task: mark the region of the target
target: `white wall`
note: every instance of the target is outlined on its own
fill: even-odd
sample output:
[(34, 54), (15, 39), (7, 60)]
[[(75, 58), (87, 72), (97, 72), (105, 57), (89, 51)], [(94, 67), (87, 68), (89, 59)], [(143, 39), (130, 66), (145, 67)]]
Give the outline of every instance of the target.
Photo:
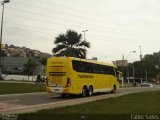
[[(21, 80), (28, 81), (28, 76), (22, 75), (3, 75), (4, 80)], [(29, 79), (29, 81), (35, 81), (36, 80), (36, 76), (30, 76)]]

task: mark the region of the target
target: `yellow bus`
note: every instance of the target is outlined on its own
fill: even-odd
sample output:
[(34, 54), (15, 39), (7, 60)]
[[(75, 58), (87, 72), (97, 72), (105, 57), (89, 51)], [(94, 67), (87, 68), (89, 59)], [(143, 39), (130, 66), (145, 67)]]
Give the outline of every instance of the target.
[(52, 93), (57, 93), (62, 95), (63, 97), (69, 94), (80, 94), (83, 96), (90, 96), (94, 93), (99, 92), (106, 92), (110, 91), (115, 92), (119, 89), (119, 83), (117, 79), (117, 70), (116, 66), (113, 65), (108, 63), (99, 62), (94, 60), (90, 60), (82, 59), (71, 57), (51, 57), (53, 58), (48, 58), (47, 63), (46, 73), (47, 83), (46, 88), (47, 92)]

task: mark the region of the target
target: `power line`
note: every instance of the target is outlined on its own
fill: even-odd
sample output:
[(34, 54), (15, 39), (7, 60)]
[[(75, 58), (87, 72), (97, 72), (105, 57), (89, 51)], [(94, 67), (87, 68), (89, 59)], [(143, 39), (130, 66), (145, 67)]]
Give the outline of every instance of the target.
[[(44, 22), (44, 23), (55, 24), (56, 25), (57, 24), (62, 26), (66, 26), (67, 25), (65, 24), (63, 24), (51, 21), (46, 20), (42, 20), (41, 18), (41, 20), (37, 18), (28, 17), (24, 16), (17, 15), (9, 13), (6, 13), (6, 15), (8, 15), (21, 18), (26, 19), (33, 21)], [(74, 27), (76, 27), (78, 26), (68, 25), (67, 26)]]
[[(66, 19), (53, 16), (46, 15), (39, 13), (37, 13), (33, 12), (20, 9), (9, 7), (9, 9), (11, 9), (21, 12), (29, 13), (30, 14), (38, 15), (49, 18), (53, 18), (57, 20), (68, 21), (74, 23), (78, 23), (89, 26), (93, 26), (90, 28), (94, 28), (95, 30), (95, 27), (97, 31), (97, 27), (99, 30), (105, 29), (108, 29), (108, 27), (111, 28), (113, 27), (105, 26), (101, 26), (93, 24), (88, 23), (84, 23), (79, 21), (70, 20)], [(123, 34), (125, 32), (125, 34), (126, 34), (130, 33), (130, 35), (133, 31), (127, 31), (119, 32), (120, 31), (116, 32), (115, 31), (113, 32), (112, 30), (112, 34), (113, 33)], [(141, 32), (134, 31), (135, 33), (139, 33)], [(125, 28), (121, 28), (119, 29), (123, 29)], [(156, 31), (151, 31), (154, 32)], [(118, 27), (117, 25), (116, 27)], [(111, 32), (110, 30), (109, 32)], [(105, 31), (106, 33), (106, 30)]]
[[(107, 28), (104, 26), (100, 26), (92, 24), (79, 22), (79, 21), (68, 20), (66, 19), (55, 17), (50, 17), (58, 20), (70, 21), (71, 22), (78, 23), (82, 24), (86, 26), (93, 26), (89, 28), (93, 29), (97, 28), (95, 29), (101, 32), (105, 32), (107, 32), (105, 31), (114, 33), (119, 34), (125, 34), (123, 33), (127, 34), (130, 33), (128, 34), (133, 34), (133, 32), (137, 34), (137, 31), (127, 31), (129, 30), (125, 31), (120, 30), (122, 31), (115, 31), (117, 32), (113, 31), (115, 32), (108, 30), (110, 31), (105, 30), (108, 29), (108, 25)], [(48, 10), (48, 9), (41, 7), (39, 8), (42, 9), (42, 8), (46, 10)], [(36, 16), (36, 13), (31, 12), (27, 12), (29, 13), (35, 14)], [(46, 16), (46, 15), (39, 14), (39, 15)], [(20, 4), (25, 4), (21, 2), (20, 2)], [(104, 30), (102, 31), (102, 29), (106, 29)], [(71, 25), (72, 27), (73, 27), (73, 25)], [(76, 26), (74, 26), (74, 27), (78, 27)], [(114, 29), (111, 27), (110, 27), (110, 28)], [(31, 5), (33, 6), (32, 3)], [(22, 10), (23, 11), (24, 13), (24, 10)], [(125, 28), (120, 28), (123, 29)], [(151, 31), (154, 32), (156, 31)], [(138, 33), (140, 34), (139, 31)], [(34, 7), (36, 7), (35, 5)], [(20, 9), (19, 11), (21, 11)], [(49, 17), (48, 15), (47, 17)], [(118, 27), (117, 25), (116, 27)], [(26, 12), (28, 11), (25, 11)]]
[[(35, 21), (39, 20), (37, 21), (42, 22), (49, 24), (47, 23), (51, 24), (55, 24), (53, 25), (57, 24), (63, 26), (68, 26), (76, 28), (78, 27), (78, 28), (81, 26), (73, 25), (68, 25), (68, 23), (66, 24), (52, 21), (44, 20), (36, 18), (28, 17), (19, 15), (11, 14), (7, 12), (7, 15), (9, 15), (17, 17), (24, 19), (28, 19), (33, 21), (37, 20)], [(93, 27), (89, 27), (91, 26), (87, 27), (93, 30), (95, 30), (101, 32), (105, 32), (106, 34), (106, 32), (118, 34), (123, 34), (127, 35), (128, 33), (124, 31), (118, 32), (120, 31), (116, 32), (118, 31), (114, 32), (116, 31), (111, 31), (104, 28), (103, 29), (98, 27), (99, 28), (92, 26)]]
[[(31, 25), (29, 25), (19, 24), (20, 23), (17, 24), (18, 23), (14, 24), (15, 25), (19, 27), (19, 26), (24, 27), (32, 28), (40, 30), (41, 30), (45, 31), (43, 30), (47, 31), (52, 32), (50, 31), (61, 32), (61, 30), (59, 30), (51, 28), (39, 27)], [(15, 27), (12, 25), (6, 25), (9, 27)]]
[[(91, 41), (96, 41), (94, 40), (98, 41), (102, 41), (115, 43), (115, 42), (119, 44), (121, 43), (122, 44), (128, 44), (136, 42), (134, 41), (136, 40), (126, 39), (121, 39), (114, 37), (105, 37), (105, 41), (104, 38), (99, 37), (101, 36), (97, 37), (99, 36), (95, 37), (92, 35), (90, 35), (86, 38), (91, 39)], [(20, 27), (10, 27), (16, 29), (20, 29), (20, 30), (24, 29), (28, 31), (40, 33), (44, 33), (45, 35), (50, 34), (52, 34), (50, 32), (46, 32), (32, 29), (28, 29)], [(145, 41), (148, 42), (154, 42), (152, 41)], [(115, 40), (117, 41), (112, 41)]]
[[(126, 34), (124, 35), (128, 34), (128, 33), (124, 31), (119, 31), (121, 32), (117, 31), (119, 32), (107, 30), (106, 28), (99, 28), (99, 26), (95, 26), (95, 28), (92, 26), (94, 25), (90, 25), (93, 27), (88, 27), (93, 29), (96, 31), (103, 32), (107, 33), (106, 32), (110, 33), (121, 34)], [(64, 24), (57, 22), (55, 22), (51, 21), (53, 22), (46, 20), (41, 20), (41, 19), (38, 21), (48, 23), (53, 23), (63, 26), (67, 26), (65, 25), (70, 26), (77, 28), (78, 26), (78, 28), (81, 26), (66, 25), (69, 23), (65, 24), (64, 22)], [(18, 15), (11, 15), (13, 16), (20, 17), (26, 19), (26, 18), (30, 20), (32, 19), (33, 20), (38, 20), (38, 17), (37, 19), (30, 17), (26, 17)], [(36, 15), (37, 13), (32, 12), (23, 10), (23, 12), (26, 11), (24, 12), (28, 13), (26, 12), (31, 13)], [(45, 16), (47, 15), (39, 14), (37, 15)], [(12, 8), (12, 9), (16, 9), (17, 11), (21, 9)], [(62, 19), (65, 20), (66, 22), (66, 19)], [(55, 18), (58, 19), (60, 18)], [(49, 17), (48, 15), (47, 17)]]
[[(102, 23), (102, 20), (105, 24), (107, 22), (105, 21), (109, 19), (104, 18), (103, 16), (92, 14), (94, 13), (89, 12), (76, 9), (75, 9), (68, 7), (60, 5), (58, 5), (54, 3), (51, 2), (38, 0), (40, 2), (42, 2), (49, 5), (53, 5), (61, 8), (67, 9), (73, 12), (77, 12), (82, 14), (83, 16), (84, 17), (80, 16), (77, 16), (74, 14), (71, 15), (70, 13), (70, 15), (73, 17), (73, 16), (81, 18), (85, 19), (83, 18), (92, 19), (94, 18), (86, 17), (88, 16), (91, 16), (95, 18), (96, 17), (97, 18), (96, 16), (100, 16), (98, 18), (101, 18), (99, 19)], [(17, 2), (20, 4), (29, 5), (35, 8), (35, 7), (38, 8), (43, 9), (49, 11), (54, 9), (49, 9), (37, 6), (36, 4), (36, 6), (32, 4), (28, 4), (27, 2), (27, 4), (22, 2)], [(116, 21), (116, 23), (111, 23), (114, 25), (123, 27), (125, 27), (123, 26), (127, 24), (121, 23), (117, 23), (118, 20), (119, 22), (119, 18), (117, 18)], [(69, 13), (65, 13), (65, 14), (63, 13), (62, 12), (60, 13), (65, 15), (66, 14), (67, 14)], [(87, 14), (87, 16), (85, 14), (84, 16), (84, 13), (90, 13), (88, 14)], [(113, 22), (113, 20), (109, 21), (112, 22)], [(111, 19), (113, 18), (108, 18)], [(103, 17), (103, 21), (102, 19)], [(54, 12), (55, 14), (55, 11)]]
[(30, 31), (40, 33), (44, 33), (46, 35), (47, 32), (49, 35), (49, 32), (42, 31), (31, 29), (20, 27), (13, 26), (15, 27), (11, 26), (8, 26), (9, 28), (14, 29), (18, 29)]
[[(61, 32), (59, 31), (54, 29), (46, 28), (32, 26), (30, 25), (16, 24), (17, 25), (27, 27), (29, 27), (29, 29), (25, 28), (20, 27), (22, 28), (20, 29), (25, 29), (31, 31), (41, 33), (51, 33), (52, 31)], [(117, 41), (118, 40), (122, 41), (120, 42), (124, 41), (128, 43), (132, 42), (130, 41), (135, 42), (135, 40), (129, 38), (127, 39), (121, 38), (121, 39), (117, 37), (102, 36), (96, 35), (90, 35), (89, 37), (93, 39), (93, 40), (96, 39), (97, 39), (101, 40), (105, 38), (110, 39), (112, 39), (113, 42), (113, 39)], [(146, 41), (149, 42), (154, 42), (152, 41)], [(31, 28), (35, 28), (36, 29), (31, 29)], [(39, 30), (34, 30), (37, 29)], [(107, 40), (102, 40), (105, 41)], [(47, 31), (49, 32), (46, 32)]]
[(99, 27), (104, 27), (102, 26), (98, 26), (93, 24), (85, 23), (79, 21), (75, 21), (62, 18), (58, 17), (57, 17), (46, 15), (39, 13), (32, 12), (19, 9), (15, 8), (8, 7), (10, 8), (7, 9), (10, 9), (18, 11), (32, 14), (37, 15), (38, 15), (49, 18), (53, 18), (59, 20), (67, 21), (77, 23), (84, 24), (88, 24), (92, 26)]

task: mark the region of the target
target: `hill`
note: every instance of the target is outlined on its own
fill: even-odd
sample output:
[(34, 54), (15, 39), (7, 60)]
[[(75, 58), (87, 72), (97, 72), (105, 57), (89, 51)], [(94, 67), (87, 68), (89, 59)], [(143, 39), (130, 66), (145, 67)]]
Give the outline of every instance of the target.
[(38, 50), (34, 50), (26, 47), (25, 46), (19, 47), (19, 46), (4, 44), (6, 45), (1, 45), (2, 47), (2, 56), (6, 56), (17, 57), (25, 57), (40, 58), (47, 58), (51, 56), (52, 55), (48, 53), (44, 53)]

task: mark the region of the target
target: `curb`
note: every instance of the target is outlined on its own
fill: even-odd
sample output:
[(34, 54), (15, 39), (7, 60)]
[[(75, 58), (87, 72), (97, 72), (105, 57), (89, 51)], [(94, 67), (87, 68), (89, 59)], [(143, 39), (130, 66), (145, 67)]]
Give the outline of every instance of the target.
[(32, 93), (24, 93), (12, 94), (8, 94), (0, 95), (0, 98), (3, 97), (18, 96), (28, 95), (41, 94), (47, 94), (47, 92), (36, 92)]

